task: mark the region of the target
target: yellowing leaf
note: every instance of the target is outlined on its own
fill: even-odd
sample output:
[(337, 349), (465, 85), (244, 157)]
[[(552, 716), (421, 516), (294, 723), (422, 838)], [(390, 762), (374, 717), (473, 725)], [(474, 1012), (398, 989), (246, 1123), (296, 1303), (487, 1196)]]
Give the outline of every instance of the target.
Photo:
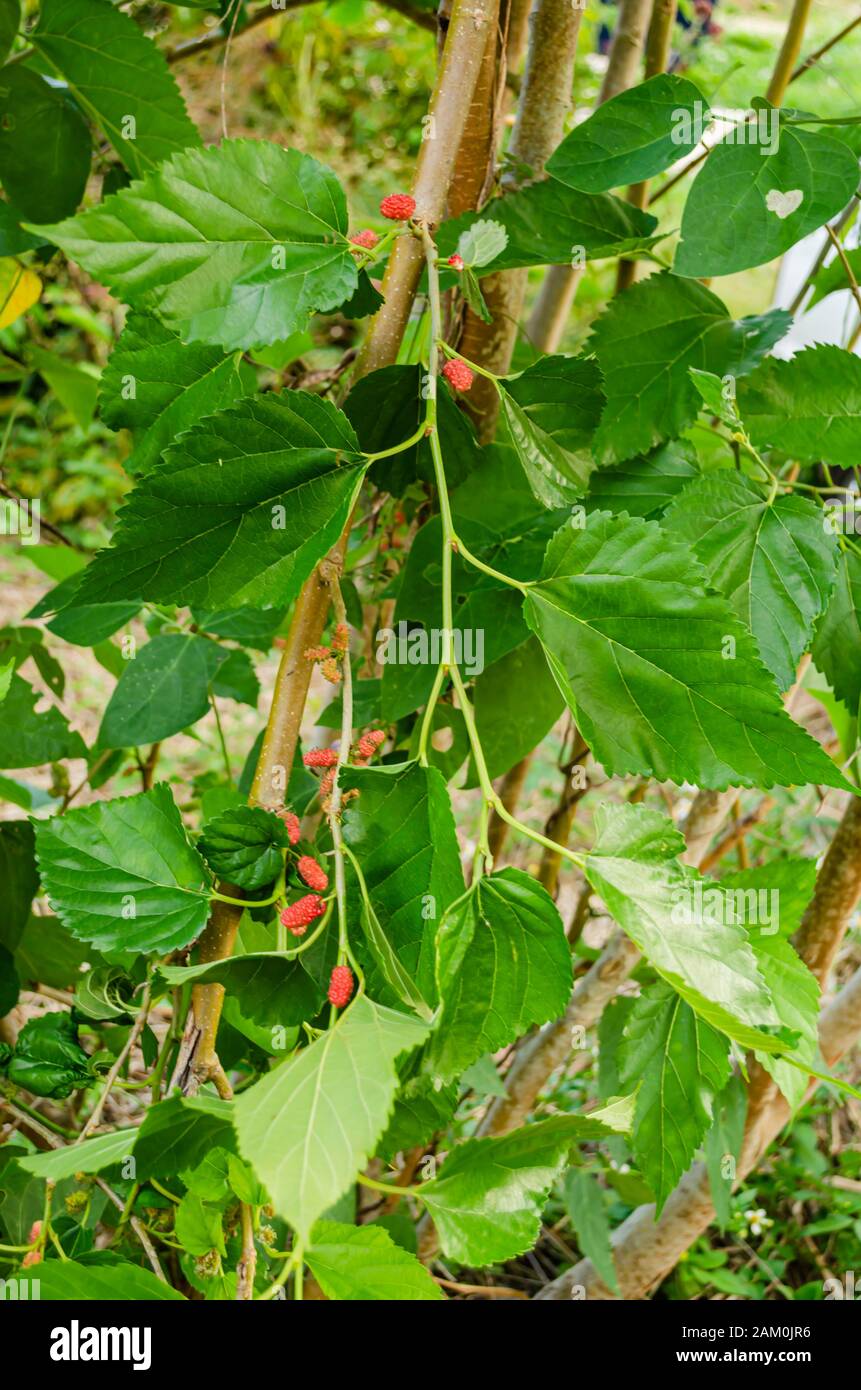
[(37, 302), (41, 294), (42, 282), (36, 274), (20, 265), (17, 261), (11, 258), (1, 258), (0, 263), (0, 329), (8, 327)]

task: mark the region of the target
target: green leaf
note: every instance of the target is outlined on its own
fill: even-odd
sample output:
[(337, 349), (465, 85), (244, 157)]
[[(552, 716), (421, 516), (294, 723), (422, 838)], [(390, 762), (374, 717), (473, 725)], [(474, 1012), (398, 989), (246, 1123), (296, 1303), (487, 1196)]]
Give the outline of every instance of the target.
[(476, 1092), (478, 1096), (496, 1096), (504, 1098), (508, 1095), (505, 1085), (497, 1070), (496, 1064), (491, 1054), (485, 1054), (463, 1072), (461, 1079), (462, 1085)]
[(592, 475), (589, 492), (585, 504), (588, 510), (602, 510), (615, 513), (626, 511), (630, 516), (649, 517), (660, 515), (678, 494), (699, 474), (696, 451), (686, 440), (669, 441), (645, 455), (599, 471)]
[(0, 914), (0, 942), (13, 953), (18, 946), (30, 914), (30, 908), (39, 886), (35, 855), (35, 835), (30, 821), (0, 821), (0, 880), (3, 884), (3, 910)]
[(240, 1151), (251, 1164), (271, 1195), (276, 1211), (293, 1226), (301, 1240), (308, 1241), (315, 1222), (347, 1189), (368, 1160), (390, 1114), (398, 1082), (394, 1064), (397, 1057), (421, 1044), (429, 1032), (425, 1024), (359, 996), (329, 1031), (296, 1056), (281, 1065), (239, 1096), (234, 1105)]
[(720, 299), (704, 286), (669, 273), (660, 273), (640, 282), (614, 299), (596, 322), (590, 345), (596, 353), (603, 377), (607, 401), (594, 444), (595, 456), (601, 464), (621, 462), (679, 434), (695, 419), (701, 399), (687, 372), (691, 366), (722, 376), (728, 373), (741, 376), (785, 334), (790, 322), (789, 314), (779, 310), (734, 322)]
[(604, 400), (597, 363), (592, 359), (553, 356), (542, 358), (519, 376), (505, 380), (501, 387), (501, 413), (530, 486), (537, 499), (548, 508), (563, 507), (584, 493), (594, 465), (589, 445), (599, 422)]
[(153, 312), (185, 340), (219, 344), (227, 351), (271, 344), (303, 327), (312, 313), (337, 307), (357, 284), (356, 267), (346, 235), (347, 215), (344, 194), (333, 173), (309, 156), (264, 141), (234, 140), (203, 150), (187, 150), (137, 182), (75, 218), (39, 230), (132, 307)]
[(258, 889), (273, 882), (277, 878), (283, 863), (283, 850), (289, 847), (290, 841), (285, 825), (277, 815), (260, 807), (241, 806), (227, 810), (204, 826), (198, 848), (215, 875), (245, 889)]
[(213, 1249), (223, 1256), (226, 1252), (222, 1227), (222, 1216), (219, 1208), (204, 1203), (199, 1196), (188, 1192), (182, 1199), (176, 1210), (174, 1231), (176, 1238), (188, 1253), (197, 1257), (203, 1256)]
[[(805, 1065), (815, 1066), (818, 1047), (818, 1023), (820, 1004), (820, 989), (818, 981), (786, 938), (773, 924), (750, 931), (750, 939), (760, 972), (770, 992), (782, 1024), (799, 1035), (799, 1040), (792, 1050), (793, 1058)], [(801, 1103), (806, 1092), (809, 1079), (805, 1073), (781, 1058), (759, 1052), (758, 1059), (775, 1081), (793, 1109)], [(732, 876), (733, 885), (743, 891), (749, 879), (742, 873)], [(763, 871), (753, 870), (755, 876)]]
[(212, 685), (212, 691), (215, 696), (231, 699), (248, 705), (252, 708), (256, 708), (260, 692), (260, 685), (248, 653), (243, 650), (222, 648), (221, 653), (222, 658), (216, 670)]
[(700, 92), (692, 82), (679, 76), (660, 74), (624, 91), (597, 107), (587, 119), (577, 124), (557, 148), (546, 165), (547, 173), (569, 186), (595, 194), (653, 177), (695, 149), (712, 117)]
[(305, 393), (292, 391), (249, 399), (205, 421), (166, 451), (163, 463), (139, 483), (120, 512), (111, 550), (101, 551), (83, 575), (76, 603), (106, 603), (136, 597), (212, 608), (248, 605), (261, 608), (286, 604), (341, 532), (364, 472), (355, 454), (356, 440), (343, 414), (329, 403)]
[(27, 353), (28, 362), (43, 378), (63, 406), (83, 429), (88, 429), (95, 414), (99, 377), (88, 364), (77, 365), (67, 359), (34, 346), (29, 346)]
[(812, 650), (815, 664), (827, 677), (837, 698), (843, 701), (853, 715), (857, 716), (861, 699), (861, 557), (855, 550), (845, 550), (839, 556), (836, 586), (825, 614), (819, 624)]
[(479, 267), (481, 274), (527, 266), (583, 264), (584, 259), (595, 260), (649, 247), (654, 239), (651, 235), (657, 225), (654, 217), (609, 194), (592, 195), (573, 190), (557, 180), (549, 178), (529, 185), (522, 190), (492, 199), (479, 214), (467, 213), (441, 226), (437, 239), (441, 260), (454, 252), (462, 237), (477, 221), (490, 219), (503, 227), (508, 239), (505, 248), (491, 261)]
[[(536, 638), (530, 638), (477, 676), (474, 688), (474, 707), (476, 723), (490, 778), (496, 780), (535, 748), (548, 733), (563, 711), (564, 702)], [(468, 785), (478, 784), (472, 768)]]
[(286, 613), (286, 609), (275, 609), (257, 610), (247, 606), (213, 612), (197, 608), (193, 613), (194, 622), (206, 632), (222, 638), (239, 642), (244, 646), (266, 651), (270, 650), (274, 637), (281, 627)]
[(90, 170), (91, 147), (88, 128), (79, 111), (63, 90), (50, 84), (27, 67), (5, 66), (0, 84), (0, 182), (19, 215), (33, 222), (48, 222), (63, 218), (74, 212), (83, 196)]
[(76, 1010), (91, 1020), (118, 1020), (129, 1021), (136, 1009), (133, 1002), (134, 984), (124, 969), (118, 966), (106, 965), (93, 967), (85, 974), (76, 987), (74, 998)]
[[(378, 453), (395, 446), (415, 434), (424, 417), (426, 404), (423, 394), (424, 372), (420, 365), (397, 364), (371, 373), (363, 377), (352, 387), (344, 405), (344, 411), (356, 431), (362, 450), (368, 453)], [(455, 404), (447, 391), (441, 391), (438, 400), (439, 431), (449, 487), (455, 489), (477, 464), (480, 456), (472, 428), (466, 416)], [(429, 442), (424, 438), (408, 449), (371, 464), (368, 478), (393, 496), (401, 496), (415, 479), (433, 483), (434, 471)]]
[(585, 862), (585, 876), (606, 903), (607, 908), (661, 976), (704, 1021), (744, 1045), (768, 1051), (783, 1050), (787, 1043), (760, 1030), (779, 1026), (781, 1022), (743, 926), (738, 924), (724, 889), (678, 862), (685, 845), (682, 837), (664, 816), (646, 807), (603, 805), (595, 812), (598, 837)]
[[(21, 979), (41, 983), (56, 989), (67, 989), (76, 984), (80, 977), (81, 968), (85, 963), (96, 964), (102, 959), (89, 945), (74, 938), (55, 916), (31, 914), (22, 933), (15, 952), (15, 964)], [(32, 869), (35, 877), (35, 857)]]
[(636, 1000), (627, 1019), (620, 1060), (622, 1085), (637, 1089), (633, 1147), (634, 1157), (655, 1194), (658, 1215), (671, 1191), (687, 1169), (712, 1122), (715, 1097), (720, 1093), (730, 1074), (728, 1039), (704, 1022), (684, 1000), (663, 981), (646, 989)]
[(472, 223), (461, 235), (457, 245), (457, 252), (463, 260), (466, 267), (472, 269), (479, 268), (492, 262), (503, 252), (509, 237), (503, 224), (490, 220), (482, 219)]
[[(21, 988), (20, 979), (16, 970), (12, 954), (5, 946), (0, 945), (0, 1019), (9, 1013), (16, 1005)], [(0, 1063), (4, 1060), (0, 1056)], [(8, 1048), (8, 1043), (3, 1045)]]
[(37, 249), (47, 244), (42, 236), (32, 236), (20, 226), (21, 215), (6, 201), (0, 201), (0, 257), (15, 256), (24, 251)]
[(37, 52), (57, 70), (79, 103), (100, 126), (133, 176), (138, 176), (186, 146), (201, 144), (199, 133), (188, 116), (182, 96), (161, 52), (140, 30), (131, 17), (105, 0), (42, 0), (37, 28), (31, 37)]
[(20, 0), (3, 0), (0, 4), (0, 61), (4, 62), (9, 53), (20, 26), (21, 16), (21, 7)]
[(584, 1138), (608, 1136), (614, 1131), (602, 1123), (600, 1111), (588, 1117), (559, 1116), (521, 1128), (501, 1138), (470, 1139), (454, 1148), (446, 1158), (441, 1177), (421, 1185), (421, 1196), (434, 1222), (444, 1255), (467, 1265), (480, 1266), (512, 1259), (533, 1246), (538, 1237), (541, 1217), (551, 1186), (566, 1165), (572, 1145)]
[(741, 1076), (732, 1076), (716, 1102), (714, 1120), (705, 1140), (706, 1162), (712, 1198), (719, 1227), (723, 1232), (729, 1224), (731, 1212), (731, 1195), (743, 1139), (747, 1101), (747, 1092)]
[(0, 800), (5, 800), (26, 811), (38, 810), (55, 807), (56, 799), (47, 791), (23, 780), (0, 775)]
[(373, 958), (384, 979), (401, 1001), (428, 1022), (432, 1017), (432, 1012), (412, 978), (403, 967), (382, 927), (368, 897), (363, 900), (361, 912), (361, 923)]
[(253, 1173), (251, 1166), (245, 1163), (234, 1154), (228, 1154), (227, 1161), (227, 1168), (231, 1190), (238, 1197), (240, 1201), (252, 1206), (260, 1206), (267, 1205), (269, 1201), (268, 1195)]
[(229, 1182), (230, 1163), (236, 1156), (226, 1149), (217, 1147), (208, 1151), (198, 1164), (191, 1168), (182, 1171), (181, 1178), (188, 1190), (205, 1200), (217, 1202), (227, 1199), (231, 1190)]
[(77, 602), (77, 596), (83, 577), (83, 570), (67, 577), (46, 593), (27, 615), (31, 618), (42, 618), (51, 613), (57, 613), (46, 624), (49, 630), (65, 641), (82, 646), (94, 646), (111, 636), (135, 617), (141, 608), (138, 601), (96, 605), (82, 605)]
[(542, 641), (551, 668), (596, 759), (613, 775), (634, 773), (719, 789), (732, 785), (766, 787), (820, 782), (845, 787), (843, 776), (821, 747), (786, 714), (771, 676), (762, 665), (755, 643), (723, 597), (708, 591), (705, 576), (691, 550), (668, 537), (655, 522), (594, 513), (584, 527), (565, 527), (549, 545), (542, 579), (529, 588), (523, 607), (528, 623)]
[(235, 1149), (232, 1104), (203, 1093), (195, 1097), (173, 1096), (149, 1108), (139, 1130), (134, 1152), (138, 1180), (143, 1183), (151, 1177), (162, 1178), (193, 1168), (216, 1147)]
[(398, 1154), (431, 1142), (440, 1130), (446, 1131), (458, 1105), (458, 1086), (454, 1084), (437, 1089), (430, 1077), (420, 1074), (410, 1079), (399, 1091), (389, 1123), (377, 1147), (379, 1156), (387, 1161), (394, 1162)]
[(162, 783), (149, 792), (83, 807), (36, 825), (36, 848), (42, 884), (56, 913), (73, 935), (102, 949), (165, 953), (190, 944), (207, 922), (209, 907), (207, 870), (197, 851), (190, 846), (169, 787)]
[(51, 1151), (29, 1155), (19, 1161), (21, 1167), (39, 1177), (56, 1183), (73, 1176), (78, 1172), (89, 1174), (100, 1172), (116, 1164), (121, 1163), (132, 1155), (139, 1130), (132, 1128), (95, 1136), (80, 1144), (70, 1145)]
[(358, 1227), (331, 1221), (319, 1221), (313, 1230), (311, 1246), (304, 1257), (308, 1266), (327, 1298), (336, 1300), (367, 1301), (440, 1301), (443, 1296), (437, 1284), (416, 1257), (395, 1244), (388, 1232), (378, 1225)]
[(64, 717), (53, 704), (42, 712), (37, 712), (36, 707), (41, 698), (33, 688), (18, 675), (13, 675), (7, 695), (0, 705), (0, 768), (28, 768), (69, 758), (86, 757), (86, 748), (79, 734), (70, 729)]
[(89, 1055), (79, 1045), (77, 1025), (68, 1011), (43, 1014), (29, 1019), (18, 1035), (14, 1052), (8, 1064), (8, 1078), (11, 1083), (39, 1096), (55, 1099), (66, 1099), (73, 1090), (89, 1085), (93, 1078)]
[(572, 985), (571, 954), (559, 912), (546, 890), (527, 874), (513, 867), (479, 879), (444, 915), (439, 929), (437, 975), (442, 1008), (440, 1024), (434, 1035), (428, 1065), (443, 1080), (453, 1079), (479, 1057), (507, 1045), (534, 1024), (542, 1024), (564, 1013)]
[(563, 1198), (583, 1255), (592, 1261), (598, 1274), (612, 1292), (619, 1295), (619, 1288), (610, 1239), (610, 1227), (605, 1205), (603, 1191), (594, 1174), (583, 1168), (573, 1167), (566, 1173), (563, 1185)]
[(217, 670), (228, 655), (215, 642), (200, 636), (172, 633), (158, 635), (144, 646), (127, 662), (106, 709), (99, 732), (98, 746), (104, 749), (129, 747), (158, 742), (192, 725), (209, 712), (209, 693)]
[(826, 606), (835, 578), (838, 542), (823, 526), (823, 509), (806, 498), (788, 494), (771, 499), (765, 490), (740, 473), (721, 470), (692, 483), (675, 501), (662, 522), (668, 533), (688, 543), (705, 569), (709, 585), (725, 595), (738, 616), (755, 636), (761, 656), (783, 691), (794, 683), (799, 658), (809, 647), (816, 622)]
[(344, 790), (356, 789), (361, 794), (346, 805), (343, 822), (344, 840), (361, 865), (371, 902), (384, 926), (386, 937), (407, 974), (415, 981), (424, 999), (433, 1004), (436, 1000), (434, 941), (445, 908), (463, 893), (463, 879), (452, 810), (443, 779), (437, 770), (411, 762), (369, 769), (344, 768), (340, 779)]
[(324, 1002), (324, 992), (305, 968), (301, 958), (291, 959), (285, 952), (251, 952), (219, 961), (188, 966), (160, 966), (159, 974), (170, 984), (182, 986), (190, 981), (208, 984), (217, 983), (223, 985), (231, 995), (236, 997), (244, 1017), (263, 1027), (292, 1027), (315, 1018)]
[(135, 437), (135, 447), (123, 464), (129, 473), (147, 472), (156, 467), (164, 450), (181, 434), (194, 426), (203, 418), (254, 392), (255, 375), (236, 354), (227, 357), (217, 348), (199, 344), (184, 344), (170, 330), (149, 315), (132, 313), (102, 375), (99, 396), (102, 419), (112, 429), (128, 428)]
[[(38, 1280), (39, 1296), (42, 1300), (71, 1302), (86, 1301), (185, 1301), (184, 1296), (149, 1270), (123, 1261), (100, 1264), (53, 1260), (40, 1264), (32, 1277), (34, 1283)], [(29, 1275), (18, 1276), (19, 1283)]]
[[(401, 578), (393, 625), (377, 633), (378, 660), (383, 664), (382, 709), (386, 722), (400, 719), (427, 701), (441, 650), (442, 569), (440, 563), (442, 539), (439, 517), (432, 517), (414, 537)], [(512, 449), (494, 447), (487, 453), (489, 468), (476, 471), (451, 497), (457, 532), (479, 558), (515, 578), (533, 579), (555, 520), (535, 500)], [(463, 675), (471, 677), (529, 638), (518, 591), (480, 574), (455, 555), (452, 570), (453, 602), (456, 619), (454, 645), (461, 644)], [(522, 495), (508, 484), (498, 465), (504, 460), (514, 472), (533, 512), (527, 518), (517, 513), (517, 503)], [(500, 503), (512, 535), (496, 531), (495, 506)]]
[(740, 144), (727, 138), (714, 147), (689, 192), (682, 217), (681, 236), (674, 267), (678, 274), (694, 277), (723, 276), (771, 261), (840, 212), (852, 198), (858, 183), (858, 159), (846, 145), (830, 135), (780, 123), (778, 149), (769, 152), (760, 142)]
[[(720, 880), (723, 889), (749, 894), (753, 890), (757, 891), (756, 923), (778, 932), (783, 938), (790, 938), (795, 935), (815, 890), (817, 867), (816, 859), (787, 857), (770, 861), (755, 868), (727, 873)], [(751, 942), (756, 950), (756, 936)]]
[(760, 449), (777, 448), (802, 461), (823, 461), (835, 467), (852, 468), (857, 461), (857, 445), (861, 412), (861, 359), (837, 346), (823, 345), (804, 350), (788, 361), (771, 358), (762, 363), (749, 379), (738, 384), (738, 404), (753, 443)]

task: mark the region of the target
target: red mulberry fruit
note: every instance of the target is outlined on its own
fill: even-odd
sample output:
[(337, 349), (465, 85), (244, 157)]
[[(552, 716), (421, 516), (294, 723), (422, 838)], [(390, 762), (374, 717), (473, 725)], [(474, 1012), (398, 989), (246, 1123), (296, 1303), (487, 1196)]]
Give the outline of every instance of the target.
[(329, 768), (334, 767), (338, 760), (338, 756), (335, 750), (327, 748), (315, 748), (307, 751), (303, 756), (303, 764), (309, 768)]
[(324, 891), (328, 886), (328, 876), (316, 860), (311, 855), (304, 855), (298, 859), (297, 869), (300, 876), (307, 886), (318, 892)]
[(459, 392), (467, 392), (471, 387), (474, 380), (474, 373), (464, 362), (458, 359), (450, 359), (442, 369), (442, 374), (453, 389)]
[(280, 915), (280, 923), (296, 936), (301, 936), (305, 934), (309, 925), (325, 912), (325, 902), (313, 893), (299, 899), (285, 908)]
[(354, 982), (352, 973), (348, 966), (338, 965), (332, 969), (328, 994), (329, 1001), (337, 1008), (343, 1008), (349, 1001), (353, 992)]
[(416, 206), (415, 200), (411, 195), (396, 193), (384, 197), (380, 204), (380, 211), (383, 216), (391, 220), (400, 221), (407, 220), (414, 214)]

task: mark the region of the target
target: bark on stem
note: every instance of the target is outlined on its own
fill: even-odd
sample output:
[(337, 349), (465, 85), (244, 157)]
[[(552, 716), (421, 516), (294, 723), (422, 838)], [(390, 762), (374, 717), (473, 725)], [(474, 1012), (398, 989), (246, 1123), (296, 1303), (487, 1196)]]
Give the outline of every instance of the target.
[(799, 57), (807, 23), (812, 7), (813, 0), (795, 0), (791, 16), (766, 94), (766, 99), (776, 106), (782, 105), (786, 90), (794, 75), (794, 71)]
[[(417, 215), (435, 228), (444, 215), (455, 165), (485, 51), (488, 31), (497, 24), (498, 0), (455, 0), (439, 71), (429, 107), (431, 137), (422, 143), (413, 189)], [(311, 675), (311, 666), (301, 658), (306, 647), (320, 644), (330, 601), (329, 580), (341, 570), (349, 531), (349, 523), (334, 550), (305, 583), (297, 599), (274, 690), (272, 704), (250, 801), (274, 806), (276, 786), (283, 797), (298, 742), (299, 731)], [(410, 314), (422, 266), (422, 244), (413, 236), (397, 239), (383, 281), (385, 301), (374, 320), (356, 364), (354, 380), (395, 361)], [(196, 986), (173, 1083), (194, 1092), (203, 1081), (223, 1077), (214, 1049), (225, 991), (221, 985)], [(200, 961), (222, 960), (232, 954), (242, 909), (216, 902), (200, 943)]]
[[(529, 168), (531, 177), (541, 177), (545, 164), (563, 136), (566, 115), (570, 109), (574, 67), (582, 10), (571, 5), (571, 0), (536, 0), (529, 18), (529, 40), (527, 58), (509, 151), (511, 170), (503, 179), (503, 187), (514, 192), (522, 180), (518, 169)], [(467, 358), (500, 375), (509, 369), (523, 308), (527, 278), (526, 270), (513, 270), (485, 277), (481, 286), (492, 320), (488, 325), (467, 310), (459, 348)], [(498, 393), (492, 381), (479, 376), (474, 385), (467, 404), (482, 443), (493, 438), (499, 407)]]
[[(666, 71), (670, 56), (672, 35), (677, 9), (677, 0), (654, 0), (653, 8), (645, 48), (644, 79), (648, 79)], [(617, 276), (617, 293), (632, 285), (636, 276), (636, 260), (623, 261), (619, 262)], [(628, 192), (628, 202), (644, 210), (649, 204), (649, 184), (647, 180), (631, 186)]]
[[(622, 0), (608, 65), (596, 104), (600, 104), (632, 86), (637, 80), (652, 0)], [(561, 341), (582, 271), (566, 266), (553, 266), (548, 269), (528, 321), (526, 333), (533, 345), (548, 353), (556, 352)]]
[[(505, 774), (499, 787), (499, 794), (503, 804), (510, 813), (514, 814), (522, 792), (533, 754), (529, 753)], [(488, 843), (494, 862), (500, 858), (505, 845), (510, 827), (508, 823), (494, 811), (491, 814), (488, 831)]]

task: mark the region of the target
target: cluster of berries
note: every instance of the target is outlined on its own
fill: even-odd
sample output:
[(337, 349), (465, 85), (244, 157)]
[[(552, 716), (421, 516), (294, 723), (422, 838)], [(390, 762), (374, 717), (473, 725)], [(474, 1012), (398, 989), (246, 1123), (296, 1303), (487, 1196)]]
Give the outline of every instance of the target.
[[(393, 221), (406, 221), (412, 217), (416, 209), (415, 199), (411, 195), (400, 193), (392, 193), (383, 198), (379, 206), (380, 214)], [(451, 360), (446, 363), (442, 370), (443, 375), (454, 391), (465, 392), (471, 388), (474, 380), (474, 374), (466, 364), (459, 360)], [(373, 250), (379, 242), (379, 236), (371, 229), (364, 229), (352, 235), (349, 239), (352, 244), (364, 250)], [(448, 257), (446, 264), (458, 273), (465, 269), (464, 259), (456, 252)], [(313, 651), (324, 649), (309, 649)]]
[[(395, 193), (384, 197), (380, 203), (379, 208), (381, 215), (392, 221), (406, 221), (412, 217), (416, 208), (415, 200), (408, 194)], [(372, 251), (378, 244), (380, 239), (377, 233), (370, 229), (363, 229), (349, 237), (350, 243), (363, 250)]]
[[(318, 861), (308, 854), (298, 856), (295, 868), (305, 886), (314, 890), (283, 909), (280, 915), (280, 922), (296, 937), (304, 935), (309, 925), (325, 912), (325, 902), (318, 895), (328, 888), (328, 876)], [(279, 815), (286, 828), (291, 847), (299, 843), (301, 833), (299, 818), (294, 812), (285, 809)]]
[[(321, 895), (329, 886), (328, 876), (317, 860), (310, 854), (303, 854), (296, 860), (296, 871), (302, 881), (311, 891), (282, 909), (279, 922), (295, 937), (304, 936), (310, 925), (324, 915), (327, 906)], [(320, 787), (322, 807), (327, 811), (339, 755), (333, 748), (311, 748), (302, 756), (305, 767), (323, 771)], [(340, 965), (332, 969), (328, 997), (334, 1007), (343, 1008), (352, 996), (355, 981), (348, 966)], [(383, 730), (372, 730), (360, 736), (351, 751), (351, 761), (354, 766), (365, 766), (378, 751), (386, 736)], [(336, 629), (331, 648), (310, 648), (305, 657), (312, 660), (329, 660), (335, 652), (340, 658), (346, 650), (347, 629), (343, 624)], [(285, 809), (281, 814), (291, 846), (298, 844), (301, 832), (299, 820), (295, 813)], [(359, 793), (352, 791), (345, 794), (344, 800)]]
[(349, 639), (349, 632), (346, 624), (339, 623), (334, 630), (330, 646), (308, 647), (304, 653), (304, 658), (308, 661), (320, 664), (321, 673), (330, 683), (339, 684), (342, 679), (341, 663), (348, 651)]
[[(314, 748), (303, 754), (303, 763), (310, 769), (319, 769), (325, 771), (320, 783), (319, 794), (323, 810), (328, 812), (329, 800), (334, 782), (335, 769), (338, 759), (337, 751), (330, 748)], [(361, 736), (351, 752), (351, 760), (354, 766), (364, 766), (375, 755), (386, 736), (382, 730), (373, 730)], [(341, 801), (349, 800), (356, 792), (346, 792)]]

